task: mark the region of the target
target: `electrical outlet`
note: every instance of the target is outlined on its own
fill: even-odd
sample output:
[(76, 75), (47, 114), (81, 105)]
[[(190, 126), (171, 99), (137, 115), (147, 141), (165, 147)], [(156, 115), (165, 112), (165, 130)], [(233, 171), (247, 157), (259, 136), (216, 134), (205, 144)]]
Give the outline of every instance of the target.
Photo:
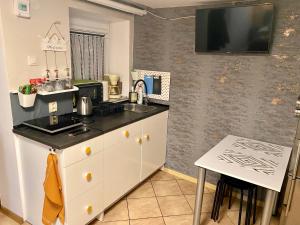
[(49, 108), (49, 113), (52, 113), (57, 112), (57, 102), (55, 101), (56, 102), (51, 102), (48, 104)]

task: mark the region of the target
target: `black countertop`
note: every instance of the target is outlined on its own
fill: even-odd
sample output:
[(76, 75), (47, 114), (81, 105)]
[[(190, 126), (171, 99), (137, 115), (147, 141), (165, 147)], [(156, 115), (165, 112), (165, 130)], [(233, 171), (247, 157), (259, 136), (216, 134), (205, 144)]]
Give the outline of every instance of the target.
[(55, 134), (50, 134), (22, 125), (13, 128), (14, 133), (44, 144), (55, 149), (59, 149), (60, 150), (77, 144), (104, 134), (111, 131), (130, 124), (154, 115), (165, 111), (169, 109), (169, 106), (154, 104), (156, 107), (156, 109), (150, 112), (144, 113), (139, 113), (127, 111), (122, 112), (109, 115), (110, 116), (94, 116), (90, 117), (94, 122), (86, 125), (90, 131), (73, 137), (68, 134), (73, 130), (79, 129), (76, 128)]

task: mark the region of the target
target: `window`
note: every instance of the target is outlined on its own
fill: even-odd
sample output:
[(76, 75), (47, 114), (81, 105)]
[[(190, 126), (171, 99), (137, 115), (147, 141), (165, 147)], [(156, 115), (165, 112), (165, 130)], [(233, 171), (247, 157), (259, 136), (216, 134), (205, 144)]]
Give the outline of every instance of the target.
[(104, 68), (104, 35), (93, 34), (77, 32), (70, 32), (71, 48), (72, 70), (73, 79), (77, 80), (103, 80)]

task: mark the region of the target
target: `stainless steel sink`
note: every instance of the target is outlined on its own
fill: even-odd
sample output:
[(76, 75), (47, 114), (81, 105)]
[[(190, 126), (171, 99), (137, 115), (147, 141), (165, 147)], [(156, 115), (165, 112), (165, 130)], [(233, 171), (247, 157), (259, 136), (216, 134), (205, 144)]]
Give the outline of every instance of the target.
[(142, 105), (131, 103), (125, 103), (124, 105), (124, 109), (125, 111), (129, 111), (139, 113), (144, 113), (152, 111), (156, 109), (157, 107), (154, 106)]

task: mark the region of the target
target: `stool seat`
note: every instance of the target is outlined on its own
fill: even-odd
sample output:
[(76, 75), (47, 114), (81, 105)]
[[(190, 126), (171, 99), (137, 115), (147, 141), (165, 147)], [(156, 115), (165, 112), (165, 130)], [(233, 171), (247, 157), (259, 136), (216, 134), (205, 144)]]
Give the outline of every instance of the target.
[(221, 178), (226, 184), (233, 187), (234, 188), (240, 189), (247, 190), (250, 188), (255, 188), (256, 186), (256, 185), (234, 178), (224, 175), (222, 175)]
[[(231, 206), (232, 196), (233, 189), (237, 189), (240, 190), (241, 194), (240, 199), (240, 207), (239, 212), (238, 225), (242, 224), (241, 223), (241, 219), (243, 203), (243, 196), (245, 191), (249, 192), (248, 193), (247, 206), (246, 212), (245, 225), (250, 225), (250, 224), (252, 209), (253, 206), (253, 224), (255, 224), (256, 220), (256, 216), (257, 194), (257, 186), (253, 184), (244, 181), (231, 177), (225, 175), (221, 175), (221, 177), (219, 180), (217, 184), (211, 217), (214, 221), (218, 221), (220, 208), (223, 203), (223, 201), (226, 190), (229, 190), (229, 203), (228, 207), (230, 210)], [(254, 197), (254, 205), (252, 204), (253, 200)]]

